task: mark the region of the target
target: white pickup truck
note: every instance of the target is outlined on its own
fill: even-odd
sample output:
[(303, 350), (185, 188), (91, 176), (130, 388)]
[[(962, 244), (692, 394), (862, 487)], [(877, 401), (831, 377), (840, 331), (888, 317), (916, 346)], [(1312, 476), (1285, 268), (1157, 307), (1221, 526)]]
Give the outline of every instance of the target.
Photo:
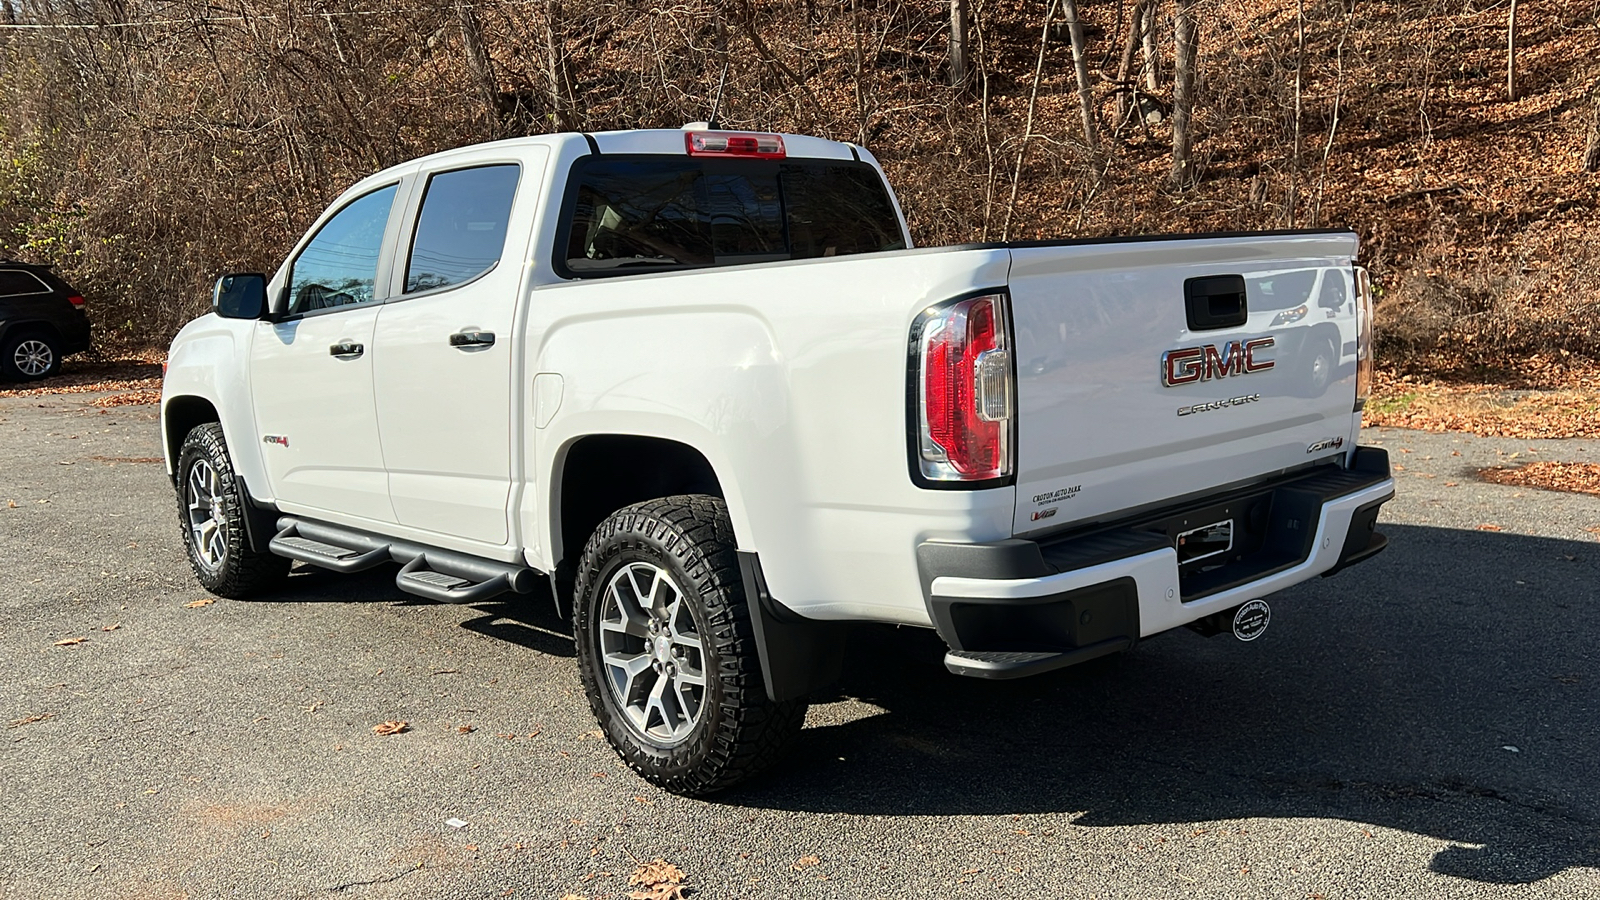
[(161, 403), (165, 450), (192, 567), (205, 589), (231, 598), (279, 587), (293, 560), (344, 572), (398, 563), (397, 588), (442, 602), (475, 603), (506, 594), (532, 595), (571, 616), (584, 690), (612, 745), (645, 778), (681, 794), (714, 792), (765, 767), (801, 725), (807, 695), (837, 675), (843, 622), (931, 626), (947, 642), (949, 671), (988, 679), (1031, 675), (1129, 648), (1142, 638), (1182, 626), (1254, 639), (1269, 621), (1263, 596), (1367, 558), (1385, 546), (1374, 520), (1394, 488), (1385, 451), (1355, 445), (1371, 372), (1371, 302), (1353, 234), (1336, 231), (1053, 241), (915, 249), (877, 161), (862, 147), (802, 136), (718, 131), (700, 124), (683, 129), (539, 136), (472, 146), (405, 163), (358, 182), (323, 213), (273, 277), (243, 273), (219, 279), (211, 313), (188, 323), (172, 344)]

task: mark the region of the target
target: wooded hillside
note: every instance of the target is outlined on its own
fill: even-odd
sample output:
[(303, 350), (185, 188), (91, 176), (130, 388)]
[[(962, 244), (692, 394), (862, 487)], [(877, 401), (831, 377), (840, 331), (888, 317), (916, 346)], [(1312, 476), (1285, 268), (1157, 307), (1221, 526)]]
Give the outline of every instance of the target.
[(161, 344), (204, 305), (213, 275), (228, 269), (271, 269), (324, 203), (357, 178), (396, 161), (466, 143), (545, 131), (677, 126), (715, 114), (726, 127), (811, 133), (865, 143), (884, 161), (919, 242), (1323, 226), (1354, 227), (1381, 287), (1380, 326), (1387, 356), (1421, 365), (1495, 364), (1524, 354), (1600, 356), (1600, 0), (783, 0), (679, 0), (673, 4), (561, 0), (0, 0), (0, 254), (56, 263), (90, 298), (102, 335), (128, 345)]

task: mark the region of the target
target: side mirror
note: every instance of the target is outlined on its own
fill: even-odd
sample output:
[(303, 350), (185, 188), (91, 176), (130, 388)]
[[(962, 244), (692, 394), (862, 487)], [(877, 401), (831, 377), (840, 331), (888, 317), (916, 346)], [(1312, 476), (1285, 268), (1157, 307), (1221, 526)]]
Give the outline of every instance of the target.
[(214, 312), (221, 317), (240, 319), (262, 319), (267, 313), (266, 276), (259, 273), (235, 273), (222, 276), (215, 284), (212, 306)]

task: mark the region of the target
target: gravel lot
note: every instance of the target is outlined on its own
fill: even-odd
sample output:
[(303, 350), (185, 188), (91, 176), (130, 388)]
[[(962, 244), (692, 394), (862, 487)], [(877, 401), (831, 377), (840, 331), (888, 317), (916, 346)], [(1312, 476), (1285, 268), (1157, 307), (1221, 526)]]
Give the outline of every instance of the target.
[[(1023, 682), (987, 684), (944, 674), (937, 640), (918, 630), (861, 630), (838, 693), (819, 699), (795, 752), (774, 776), (706, 803), (664, 795), (622, 768), (592, 722), (578, 688), (571, 641), (546, 609), (513, 604), (431, 605), (396, 592), (390, 570), (345, 577), (303, 570), (280, 597), (206, 604), (184, 561), (151, 405), (98, 410), (81, 396), (0, 398), (0, 656), (10, 674), (0, 686), (0, 898), (625, 897), (636, 862), (662, 857), (685, 870), (692, 897), (1600, 897), (1600, 550), (1600, 498), (1477, 483), (1471, 471), (1511, 459), (1600, 460), (1600, 442), (1497, 440), (1385, 430), (1367, 434), (1396, 454), (1402, 493), (1384, 515), (1391, 548), (1370, 563), (1275, 597), (1273, 627), (1253, 645), (1174, 632), (1117, 657)], [(382, 738), (371, 727), (386, 720), (408, 720), (410, 731)]]

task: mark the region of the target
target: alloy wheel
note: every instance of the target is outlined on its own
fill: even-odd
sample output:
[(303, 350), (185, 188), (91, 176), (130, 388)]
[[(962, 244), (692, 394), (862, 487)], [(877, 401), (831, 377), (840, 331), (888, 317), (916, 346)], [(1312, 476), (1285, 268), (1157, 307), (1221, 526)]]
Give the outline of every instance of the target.
[(630, 725), (645, 738), (660, 746), (673, 746), (688, 739), (700, 718), (707, 689), (704, 646), (691, 602), (666, 570), (649, 562), (623, 564), (606, 585), (598, 619), (599, 643), (607, 687)]
[(221, 567), (226, 553), (228, 533), (221, 482), (216, 470), (207, 459), (197, 459), (189, 470), (186, 489), (186, 503), (192, 544), (199, 559), (206, 567), (215, 570)]
[(54, 354), (52, 348), (42, 340), (30, 338), (21, 342), (13, 352), (13, 363), (19, 372), (28, 377), (40, 377), (48, 373), (54, 364)]

